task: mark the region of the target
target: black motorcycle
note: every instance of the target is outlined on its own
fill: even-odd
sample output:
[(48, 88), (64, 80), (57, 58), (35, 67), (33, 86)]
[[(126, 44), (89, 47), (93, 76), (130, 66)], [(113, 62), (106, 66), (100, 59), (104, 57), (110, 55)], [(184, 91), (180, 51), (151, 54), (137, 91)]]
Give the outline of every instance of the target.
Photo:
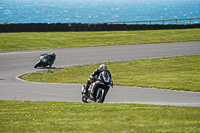
[[(85, 85), (82, 86), (82, 102), (85, 103), (92, 103), (94, 102), (99, 103), (103, 103), (108, 92), (111, 85), (113, 88), (113, 82), (110, 77), (107, 71), (104, 71), (100, 73), (98, 78), (95, 78), (95, 80), (90, 86), (88, 90), (88, 92), (86, 92)], [(94, 99), (92, 100), (89, 99), (91, 91), (91, 90), (94, 85), (98, 87), (94, 88), (94, 92), (93, 93)]]
[(40, 59), (39, 60), (34, 67), (35, 68), (40, 67), (44, 67), (44, 68), (48, 66), (51, 67), (54, 62), (54, 60), (52, 60), (50, 56), (47, 54), (42, 54), (41, 56), (40, 54)]

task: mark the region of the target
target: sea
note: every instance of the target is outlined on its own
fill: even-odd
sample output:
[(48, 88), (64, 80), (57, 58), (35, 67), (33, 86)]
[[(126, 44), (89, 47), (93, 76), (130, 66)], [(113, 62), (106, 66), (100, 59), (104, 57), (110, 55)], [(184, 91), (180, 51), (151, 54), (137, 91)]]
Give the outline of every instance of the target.
[[(107, 23), (124, 22), (124, 23), (132, 21), (145, 21), (164, 20), (183, 19), (196, 18), (200, 18), (200, 0), (0, 0), (0, 24), (6, 23)], [(192, 23), (200, 23), (200, 19), (192, 19)], [(189, 20), (183, 20), (178, 23), (189, 23)]]

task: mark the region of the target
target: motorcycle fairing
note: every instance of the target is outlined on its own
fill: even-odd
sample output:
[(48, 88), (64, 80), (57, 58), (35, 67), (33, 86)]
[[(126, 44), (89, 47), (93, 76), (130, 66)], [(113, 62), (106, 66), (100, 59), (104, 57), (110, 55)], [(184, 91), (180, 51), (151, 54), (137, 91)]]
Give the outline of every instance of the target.
[(46, 55), (40, 56), (40, 60), (43, 60), (41, 61), (45, 63), (51, 58), (49, 56), (45, 54)]

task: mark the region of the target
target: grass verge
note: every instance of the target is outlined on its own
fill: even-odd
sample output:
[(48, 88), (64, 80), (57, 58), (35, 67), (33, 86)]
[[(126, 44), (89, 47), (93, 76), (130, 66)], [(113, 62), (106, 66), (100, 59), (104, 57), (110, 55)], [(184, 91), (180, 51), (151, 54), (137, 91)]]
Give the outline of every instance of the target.
[(200, 29), (198, 28), (196, 29), (164, 30), (155, 30), (133, 31), (113, 31), (91, 32), (32, 32), (10, 33), (0, 33), (0, 51), (22, 50), (35, 49), (61, 48), (77, 47), (98, 46), (116, 45), (139, 44), (159, 43), (174, 42), (199, 41), (200, 41)]
[(106, 132), (117, 133), (124, 132), (188, 132), (200, 132), (200, 116), (199, 118), (200, 112), (199, 107), (184, 107), (162, 106), (150, 105), (128, 104), (116, 104), (112, 103), (102, 104), (86, 104), (78, 103), (56, 102), (45, 102), (17, 101), (6, 101), (0, 100), (0, 113), (1, 117), (0, 122), (0, 133), (7, 132), (50, 132), (64, 132), (73, 133), (71, 132), (81, 133), (85, 132), (90, 133), (97, 132), (95, 133)]
[[(141, 87), (169, 89), (172, 90), (178, 90), (189, 91), (200, 92), (200, 83), (199, 85), (200, 77), (200, 55), (191, 55), (193, 56), (174, 57), (155, 59), (139, 60), (133, 61), (113, 62), (109, 62), (105, 63), (110, 71), (115, 85), (124, 86), (136, 86)], [(41, 82), (64, 83), (78, 83), (85, 84), (88, 78), (88, 76), (92, 74), (95, 69), (99, 67), (100, 64), (95, 64), (93, 65), (80, 66), (69, 68), (60, 69), (54, 70), (50, 70), (43, 73), (31, 73), (21, 77), (23, 79), (33, 81)]]

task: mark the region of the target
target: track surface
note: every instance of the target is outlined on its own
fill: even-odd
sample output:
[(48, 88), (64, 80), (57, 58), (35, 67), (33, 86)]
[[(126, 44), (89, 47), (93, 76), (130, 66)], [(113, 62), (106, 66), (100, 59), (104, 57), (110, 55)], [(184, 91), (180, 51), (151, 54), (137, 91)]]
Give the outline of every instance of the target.
[[(56, 101), (77, 102), (81, 102), (81, 84), (64, 84), (42, 83), (30, 82), (24, 81), (17, 79), (18, 76), (27, 72), (42, 71), (47, 69), (34, 69), (33, 67), (38, 60), (41, 53), (47, 53), (54, 52), (57, 54), (57, 58), (53, 67), (58, 68), (80, 65), (97, 63), (101, 62), (130, 60), (134, 60), (146, 58), (157, 58), (177, 56), (190, 55), (195, 55), (200, 54), (200, 42), (183, 42), (179, 43), (150, 44), (133, 45), (113, 46), (92, 47), (72, 48), (54, 49), (34, 50), (18, 51), (0, 52), (0, 100), (19, 100), (42, 101)], [(200, 93), (177, 91), (164, 90), (158, 89), (146, 88), (130, 87), (118, 86), (114, 86), (113, 90), (112, 88), (111, 88), (106, 98), (105, 102), (120, 103), (134, 103), (151, 104), (164, 105), (187, 106), (196, 106), (200, 107)]]

